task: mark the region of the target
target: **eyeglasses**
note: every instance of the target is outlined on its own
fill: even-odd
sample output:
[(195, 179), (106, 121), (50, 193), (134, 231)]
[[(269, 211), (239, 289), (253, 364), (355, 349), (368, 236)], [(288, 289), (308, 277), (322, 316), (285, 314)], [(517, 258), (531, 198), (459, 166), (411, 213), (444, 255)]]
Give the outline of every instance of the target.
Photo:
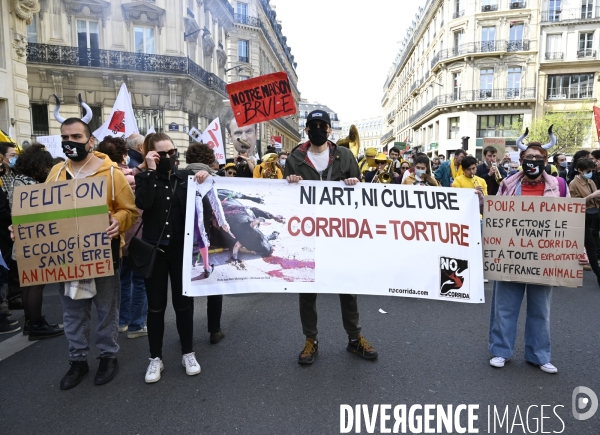
[(526, 155), (522, 157), (524, 160), (528, 160), (541, 161), (545, 160), (545, 157), (541, 155)]
[(308, 124), (308, 128), (311, 129), (319, 128), (322, 129), (327, 130), (328, 126), (328, 124), (323, 122), (315, 121), (313, 121)]
[(157, 151), (157, 154), (161, 157), (163, 158), (169, 156), (169, 157), (174, 155), (176, 152), (176, 150), (174, 148), (167, 151)]
[(408, 170), (409, 168), (410, 167), (405, 167), (403, 166), (402, 165), (401, 170)]

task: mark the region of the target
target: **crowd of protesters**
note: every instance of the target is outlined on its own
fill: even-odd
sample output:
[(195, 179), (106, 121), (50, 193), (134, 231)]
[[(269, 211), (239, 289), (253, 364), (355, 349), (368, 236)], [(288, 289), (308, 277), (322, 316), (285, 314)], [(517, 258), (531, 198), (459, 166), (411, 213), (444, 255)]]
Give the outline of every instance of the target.
[[(69, 346), (69, 368), (59, 386), (65, 390), (76, 387), (89, 371), (91, 305), (95, 304), (98, 314), (95, 343), (100, 352), (100, 361), (94, 382), (101, 385), (111, 381), (117, 373), (118, 334), (122, 333), (131, 339), (148, 336), (149, 362), (145, 377), (147, 384), (161, 379), (166, 306), (170, 289), (182, 354), (182, 365), (188, 375), (199, 375), (200, 367), (194, 352), (194, 299), (184, 296), (182, 277), (185, 225), (187, 191), (189, 175), (202, 185), (209, 177), (228, 177), (286, 179), (290, 184), (308, 180), (340, 181), (350, 186), (362, 182), (474, 189), (482, 204), (484, 195), (569, 196), (586, 199), (585, 246), (589, 263), (600, 286), (600, 269), (598, 265), (600, 217), (600, 151), (578, 151), (569, 165), (565, 155), (555, 153), (550, 164), (547, 148), (533, 141), (520, 152), (519, 162), (512, 161), (508, 154), (500, 158), (495, 147), (484, 147), (481, 162), (460, 148), (447, 159), (442, 155), (431, 158), (421, 153), (408, 155), (395, 148), (386, 153), (369, 150), (357, 160), (350, 150), (330, 142), (331, 124), (327, 112), (313, 111), (307, 117), (306, 130), (309, 140), (288, 152), (281, 149), (281, 144), (270, 144), (261, 160), (257, 154), (255, 126), (239, 128), (233, 119), (226, 127), (238, 154), (220, 166), (208, 145), (193, 143), (186, 151), (186, 167), (178, 159), (177, 147), (167, 134), (131, 135), (127, 140), (109, 136), (98, 143), (87, 124), (78, 118), (69, 118), (61, 124), (62, 147), (67, 159), (55, 159), (42, 145), (35, 143), (18, 153), (14, 143), (0, 143), (0, 248), (2, 255), (0, 263), (0, 334), (22, 331), (31, 341), (65, 335)], [(64, 318), (47, 320), (42, 314), (44, 285), (21, 287), (12, 237), (11, 206), (14, 188), (18, 186), (106, 175), (110, 187), (107, 202), (110, 213), (106, 232), (111, 237), (115, 272), (114, 276), (94, 279), (97, 293), (92, 299), (75, 300), (65, 294), (65, 283), (59, 285)], [(493, 285), (489, 339), (490, 365), (502, 368), (513, 355), (518, 316), (524, 296), (528, 300), (525, 359), (548, 373), (558, 372), (550, 359), (550, 306), (552, 286), (496, 281)], [(357, 295), (339, 294), (343, 323), (348, 337), (346, 350), (365, 359), (377, 359), (378, 353), (361, 333)], [(297, 362), (307, 366), (313, 363), (318, 353), (316, 294), (299, 294), (300, 316), (305, 341)], [(144, 278), (135, 271), (128, 260), (130, 242), (139, 232), (143, 241), (160, 248), (151, 278)], [(225, 336), (220, 327), (224, 296), (208, 296), (207, 310), (209, 342), (215, 345)], [(197, 189), (196, 209), (203, 219), (204, 198), (224, 233), (230, 233), (227, 224), (218, 216), (221, 205), (209, 192)], [(212, 272), (207, 234), (194, 234), (207, 278)], [(20, 325), (10, 311), (23, 309), (25, 322)]]

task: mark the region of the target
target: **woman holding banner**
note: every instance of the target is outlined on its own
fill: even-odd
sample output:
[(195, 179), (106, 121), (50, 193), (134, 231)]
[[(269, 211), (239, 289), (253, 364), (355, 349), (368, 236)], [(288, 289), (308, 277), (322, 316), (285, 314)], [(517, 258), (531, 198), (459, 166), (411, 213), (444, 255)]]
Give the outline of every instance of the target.
[[(550, 315), (552, 286), (514, 282), (495, 281), (492, 296), (489, 338), (489, 350), (493, 357), (490, 361), (491, 367), (502, 368), (513, 355), (519, 313), (523, 298), (527, 292), (527, 307), (525, 337), (525, 357), (528, 362), (538, 366), (546, 373), (557, 373), (557, 369), (551, 362)], [(516, 174), (502, 181), (497, 196), (529, 196), (566, 197), (570, 196), (563, 179), (554, 177), (544, 172), (548, 161), (547, 149), (554, 145), (554, 139), (548, 144), (543, 146), (536, 142), (530, 142), (527, 147), (521, 144), (524, 134), (516, 141), (521, 151), (520, 156), (523, 170)]]
[(401, 184), (424, 186), (439, 186), (435, 178), (431, 176), (430, 165), (429, 158), (425, 155), (420, 155), (415, 159), (414, 164), (414, 172), (411, 172), (404, 180)]
[[(193, 298), (183, 296), (182, 270), (183, 266), (186, 204), (188, 177), (195, 174), (188, 170), (175, 170), (177, 151), (170, 137), (162, 132), (146, 136), (143, 146), (145, 171), (136, 175), (136, 206), (143, 211), (143, 240), (159, 248), (152, 276), (145, 280), (148, 303), (147, 327), (150, 350), (150, 361), (145, 378), (146, 383), (153, 383), (159, 381), (164, 367), (162, 361), (162, 350), (164, 330), (164, 317), (167, 304), (169, 277), (171, 283), (172, 303), (175, 311), (177, 328), (181, 343), (182, 355), (182, 363), (188, 375), (198, 375), (201, 370), (193, 350)], [(210, 175), (205, 171), (198, 171), (195, 175), (196, 181), (202, 182)]]

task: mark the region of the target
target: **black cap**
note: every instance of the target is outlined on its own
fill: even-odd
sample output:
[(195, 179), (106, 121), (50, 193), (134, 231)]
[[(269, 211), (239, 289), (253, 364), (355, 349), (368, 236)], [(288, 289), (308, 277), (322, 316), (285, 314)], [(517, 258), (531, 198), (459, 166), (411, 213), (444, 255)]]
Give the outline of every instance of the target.
[(331, 123), (329, 115), (326, 111), (320, 110), (315, 110), (311, 112), (307, 115), (306, 122), (307, 126), (311, 121), (315, 121), (317, 120), (325, 122), (331, 127)]

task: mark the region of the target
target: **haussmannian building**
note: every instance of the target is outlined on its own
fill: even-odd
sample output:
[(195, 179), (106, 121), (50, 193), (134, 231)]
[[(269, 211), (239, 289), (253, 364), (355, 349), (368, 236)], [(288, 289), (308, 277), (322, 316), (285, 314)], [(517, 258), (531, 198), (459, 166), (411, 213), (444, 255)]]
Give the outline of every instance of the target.
[(470, 137), (468, 147), (471, 154), (480, 157), (482, 148), (490, 138), (507, 138), (516, 135), (509, 127), (519, 121), (527, 123), (531, 120), (538, 94), (537, 77), (540, 13), (538, 0), (515, 1), (501, 0), (428, 0), (418, 11), (401, 44), (401, 48), (389, 73), (383, 89), (384, 129), (382, 144), (385, 150), (390, 144), (407, 140), (415, 151), (425, 152), (430, 156), (441, 154), (447, 155), (461, 146), (461, 137)]

